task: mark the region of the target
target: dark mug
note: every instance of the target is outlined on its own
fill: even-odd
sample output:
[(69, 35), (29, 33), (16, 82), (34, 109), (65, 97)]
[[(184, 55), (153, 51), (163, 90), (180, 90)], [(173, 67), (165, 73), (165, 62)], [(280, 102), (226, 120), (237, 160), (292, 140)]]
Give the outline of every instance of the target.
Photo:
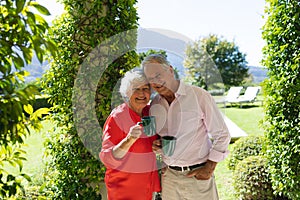
[(141, 122), (138, 122), (138, 125), (142, 125), (144, 130), (144, 133), (148, 136), (152, 136), (156, 134), (156, 123), (155, 116), (144, 116), (146, 117), (142, 117)]
[(167, 156), (172, 156), (174, 152), (176, 146), (176, 142), (177, 138), (173, 136), (162, 136), (161, 138), (162, 146), (163, 154)]

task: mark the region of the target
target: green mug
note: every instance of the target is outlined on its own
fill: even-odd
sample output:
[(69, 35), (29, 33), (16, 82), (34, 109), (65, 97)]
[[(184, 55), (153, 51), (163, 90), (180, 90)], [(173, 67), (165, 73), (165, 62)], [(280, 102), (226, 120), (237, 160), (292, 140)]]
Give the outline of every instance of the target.
[(177, 138), (173, 136), (168, 136), (169, 135), (165, 136), (162, 136), (161, 139), (163, 154), (167, 156), (172, 156), (175, 150), (176, 144), (176, 142)]
[(138, 125), (142, 125), (144, 130), (144, 133), (148, 136), (152, 136), (156, 134), (156, 123), (155, 116), (144, 116), (146, 117), (142, 117), (141, 122), (138, 122)]

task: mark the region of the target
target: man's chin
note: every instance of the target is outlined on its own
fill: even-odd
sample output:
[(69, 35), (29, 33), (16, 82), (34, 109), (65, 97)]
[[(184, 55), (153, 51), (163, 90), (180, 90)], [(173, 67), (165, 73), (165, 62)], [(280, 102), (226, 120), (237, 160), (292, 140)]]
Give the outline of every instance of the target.
[(168, 91), (167, 88), (163, 87), (159, 87), (161, 88), (157, 88), (155, 89), (157, 93), (158, 92), (160, 94), (166, 93)]

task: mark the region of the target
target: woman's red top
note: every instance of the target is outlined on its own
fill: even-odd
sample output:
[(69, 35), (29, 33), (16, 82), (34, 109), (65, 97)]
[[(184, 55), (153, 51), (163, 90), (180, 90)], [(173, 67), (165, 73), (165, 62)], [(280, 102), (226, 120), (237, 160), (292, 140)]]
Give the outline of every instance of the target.
[[(102, 149), (100, 153), (100, 158), (106, 167), (105, 181), (109, 200), (151, 200), (153, 192), (157, 192), (161, 190), (156, 161), (156, 157), (152, 150), (152, 143), (158, 137), (156, 136), (149, 137), (144, 134), (133, 144), (123, 159), (115, 159), (112, 153), (113, 147), (126, 137), (126, 136), (129, 131), (130, 127), (141, 121), (141, 117), (137, 114), (124, 103), (114, 109), (106, 121), (103, 130), (103, 136)], [(143, 115), (145, 116), (149, 115), (149, 105), (143, 109)]]

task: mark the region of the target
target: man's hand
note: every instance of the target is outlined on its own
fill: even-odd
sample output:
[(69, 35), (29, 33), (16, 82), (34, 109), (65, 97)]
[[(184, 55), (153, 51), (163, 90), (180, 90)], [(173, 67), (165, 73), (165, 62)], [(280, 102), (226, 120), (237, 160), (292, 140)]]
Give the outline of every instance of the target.
[(203, 167), (193, 170), (186, 175), (189, 177), (193, 177), (193, 175), (196, 179), (201, 180), (207, 180), (211, 178), (215, 169), (215, 168), (217, 164), (218, 163), (208, 160), (207, 161), (207, 162)]
[(162, 152), (162, 150), (161, 139), (157, 139), (153, 141), (152, 148), (153, 152), (157, 154), (161, 154)]

